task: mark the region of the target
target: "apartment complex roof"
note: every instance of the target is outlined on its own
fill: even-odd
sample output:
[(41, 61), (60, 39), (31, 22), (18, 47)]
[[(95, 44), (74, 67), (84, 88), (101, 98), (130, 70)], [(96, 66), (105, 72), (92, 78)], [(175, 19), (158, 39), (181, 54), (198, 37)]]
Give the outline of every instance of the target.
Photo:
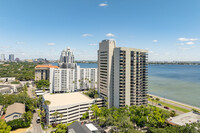
[(200, 121), (200, 114), (192, 112), (188, 112), (188, 113), (181, 114), (177, 116), (167, 119), (167, 122), (172, 125), (180, 125), (180, 126), (193, 123), (198, 122)]
[(43, 97), (44, 99), (49, 101), (52, 103), (49, 106), (49, 107), (60, 106), (75, 104), (84, 103), (93, 102), (93, 100), (87, 96), (79, 92), (76, 92), (72, 93), (65, 93), (57, 94), (53, 94), (47, 93), (49, 94), (44, 94)]
[(17, 113), (21, 113), (21, 114), (25, 113), (25, 104), (19, 103), (15, 103), (13, 104), (8, 106), (7, 110), (6, 111), (5, 117), (7, 117), (7, 116), (16, 112)]
[(34, 68), (60, 68), (58, 66), (54, 66), (50, 64), (48, 65), (38, 65)]

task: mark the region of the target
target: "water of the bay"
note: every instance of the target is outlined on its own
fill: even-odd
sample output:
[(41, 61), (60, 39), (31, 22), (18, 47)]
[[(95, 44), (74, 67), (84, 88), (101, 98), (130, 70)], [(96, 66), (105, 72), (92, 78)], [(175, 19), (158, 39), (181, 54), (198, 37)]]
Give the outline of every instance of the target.
[[(148, 91), (149, 93), (169, 99), (177, 101), (191, 105), (198, 107), (200, 107), (200, 65), (163, 65), (155, 64), (157, 65), (150, 64), (148, 68), (149, 80), (149, 87)], [(91, 64), (79, 63), (80, 67), (83, 68), (97, 68), (97, 64)]]

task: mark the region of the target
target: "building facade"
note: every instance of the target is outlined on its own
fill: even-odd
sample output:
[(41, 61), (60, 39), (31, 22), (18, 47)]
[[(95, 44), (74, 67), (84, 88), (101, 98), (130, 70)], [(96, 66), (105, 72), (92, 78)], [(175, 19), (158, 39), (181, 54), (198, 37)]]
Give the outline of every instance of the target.
[(97, 68), (82, 68), (74, 62), (74, 56), (72, 51), (68, 48), (67, 49), (62, 51), (61, 53), (59, 65), (59, 68), (51, 68), (50, 71), (50, 93), (55, 93), (72, 92), (80, 90), (91, 89), (97, 88)]
[(5, 54), (1, 54), (1, 61), (4, 62), (5, 60)]
[(73, 92), (79, 90), (83, 90), (92, 88), (97, 88), (97, 69), (95, 68), (81, 68), (78, 65), (74, 67), (76, 68), (51, 68), (50, 71), (50, 93), (58, 93), (69, 92)]
[(49, 80), (50, 67), (51, 68), (58, 68), (58, 66), (48, 65), (37, 65), (35, 68), (35, 81), (42, 80)]
[(126, 105), (140, 105), (147, 104), (147, 100), (146, 98), (148, 85), (147, 87), (147, 72), (148, 68), (147, 59), (147, 51), (133, 48), (116, 47), (116, 42), (113, 40), (104, 40), (99, 44), (98, 59), (98, 91), (101, 97), (107, 98), (108, 100), (108, 107), (113, 107), (111, 106), (119, 107), (123, 107)]

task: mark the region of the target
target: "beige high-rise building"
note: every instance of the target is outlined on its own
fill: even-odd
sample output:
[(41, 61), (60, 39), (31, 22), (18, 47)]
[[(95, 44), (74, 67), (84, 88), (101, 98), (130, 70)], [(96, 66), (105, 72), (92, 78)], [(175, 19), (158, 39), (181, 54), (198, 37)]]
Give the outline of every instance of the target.
[(98, 89), (100, 96), (108, 99), (108, 107), (113, 107), (111, 106), (119, 107), (123, 107), (126, 105), (140, 105), (147, 104), (147, 100), (146, 98), (148, 85), (147, 87), (147, 71), (148, 67), (147, 58), (147, 51), (133, 48), (117, 47), (116, 46), (116, 42), (113, 40), (104, 40), (99, 44), (98, 59)]

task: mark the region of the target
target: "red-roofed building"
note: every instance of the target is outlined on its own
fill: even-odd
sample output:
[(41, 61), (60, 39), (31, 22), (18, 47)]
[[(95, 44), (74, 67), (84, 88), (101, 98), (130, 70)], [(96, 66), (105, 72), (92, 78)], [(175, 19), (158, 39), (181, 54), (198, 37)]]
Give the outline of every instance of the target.
[(50, 70), (48, 69), (53, 68), (60, 68), (58, 66), (54, 66), (50, 64), (48, 65), (37, 65), (35, 68), (35, 80), (49, 80), (49, 72)]

